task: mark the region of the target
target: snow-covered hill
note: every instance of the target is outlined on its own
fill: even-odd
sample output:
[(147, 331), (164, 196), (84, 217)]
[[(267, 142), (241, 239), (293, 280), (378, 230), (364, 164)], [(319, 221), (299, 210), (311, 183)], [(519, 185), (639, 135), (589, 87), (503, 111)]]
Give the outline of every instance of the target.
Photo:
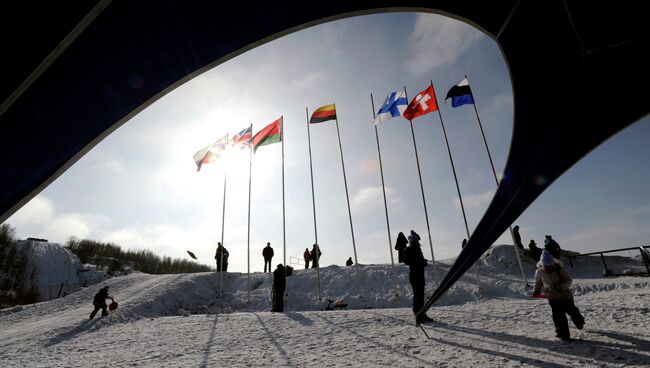
[[(600, 264), (587, 259), (572, 273), (591, 276), (574, 281), (576, 303), (586, 316), (587, 324), (584, 331), (571, 330), (581, 340), (569, 343), (556, 341), (549, 307), (546, 301), (527, 299), (512, 246), (495, 246), (478, 263), (482, 292), (478, 293), (473, 270), (465, 275), (429, 313), (437, 322), (425, 328), (432, 339), (427, 339), (421, 330), (414, 326), (407, 266), (365, 265), (349, 267), (330, 266), (320, 270), (321, 300), (318, 293), (316, 270), (296, 270), (287, 280), (287, 313), (270, 313), (271, 274), (223, 273), (221, 298), (218, 273), (151, 275), (136, 273), (86, 288), (60, 299), (0, 311), (0, 361), (3, 367), (50, 366), (167, 366), (171, 367), (222, 366), (369, 366), (601, 366), (650, 365), (650, 277), (603, 278)], [(106, 318), (88, 321), (93, 296), (103, 284), (111, 285), (110, 292), (120, 304), (119, 309)], [(344, 299), (350, 307), (348, 311), (322, 311), (327, 299)], [(452, 260), (436, 264), (437, 278), (441, 280)], [(433, 267), (427, 269), (427, 295), (434, 289)], [(611, 266), (629, 267), (634, 260), (622, 257)], [(534, 261), (524, 261), (527, 278), (533, 278)], [(252, 290), (249, 297), (247, 290), (249, 282)]]

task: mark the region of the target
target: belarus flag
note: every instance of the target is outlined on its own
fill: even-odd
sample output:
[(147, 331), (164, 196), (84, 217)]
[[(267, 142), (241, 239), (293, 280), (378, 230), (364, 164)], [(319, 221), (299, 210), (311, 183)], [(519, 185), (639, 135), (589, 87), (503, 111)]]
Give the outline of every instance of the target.
[(403, 114), (404, 118), (411, 120), (434, 111), (438, 111), (438, 107), (436, 99), (434, 90), (431, 84), (427, 89), (417, 94), (407, 107)]

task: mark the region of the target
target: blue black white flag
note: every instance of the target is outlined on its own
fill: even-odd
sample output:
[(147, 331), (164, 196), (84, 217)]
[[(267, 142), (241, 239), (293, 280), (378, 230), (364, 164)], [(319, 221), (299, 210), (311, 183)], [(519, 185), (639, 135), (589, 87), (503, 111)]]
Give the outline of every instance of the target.
[(452, 98), (452, 107), (457, 107), (461, 106), (465, 104), (474, 104), (474, 100), (467, 78), (465, 78), (460, 82), (449, 90), (445, 99), (445, 104), (448, 99)]
[(398, 92), (393, 92), (389, 94), (379, 110), (375, 118), (372, 122), (372, 125), (375, 126), (385, 122), (389, 120), (394, 117), (401, 116), (406, 109), (408, 103), (403, 90)]

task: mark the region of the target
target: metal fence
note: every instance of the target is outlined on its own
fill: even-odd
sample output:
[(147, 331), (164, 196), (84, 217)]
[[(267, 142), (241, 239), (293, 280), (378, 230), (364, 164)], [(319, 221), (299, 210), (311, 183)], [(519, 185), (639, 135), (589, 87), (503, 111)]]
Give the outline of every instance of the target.
[[(622, 248), (617, 249), (600, 251), (582, 254), (574, 255), (566, 255), (572, 268), (574, 268), (574, 262), (577, 258), (589, 256), (594, 255), (600, 255), (601, 260), (604, 267), (604, 274), (606, 277), (613, 276), (621, 276), (623, 275), (628, 276), (632, 275), (643, 276), (650, 276), (650, 253), (648, 249), (650, 245), (641, 245), (636, 247)], [(640, 252), (641, 258), (646, 269), (646, 272), (642, 272), (619, 274), (616, 273), (608, 267), (604, 254), (625, 251), (631, 251), (636, 250)]]

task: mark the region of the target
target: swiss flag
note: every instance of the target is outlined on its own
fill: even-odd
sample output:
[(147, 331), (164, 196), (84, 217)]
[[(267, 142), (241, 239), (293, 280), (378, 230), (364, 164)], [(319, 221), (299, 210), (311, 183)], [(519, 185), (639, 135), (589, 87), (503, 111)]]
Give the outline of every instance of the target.
[(434, 111), (438, 111), (438, 107), (436, 99), (434, 90), (431, 84), (427, 89), (423, 91), (416, 95), (414, 99), (410, 102), (403, 114), (404, 118), (411, 120)]

